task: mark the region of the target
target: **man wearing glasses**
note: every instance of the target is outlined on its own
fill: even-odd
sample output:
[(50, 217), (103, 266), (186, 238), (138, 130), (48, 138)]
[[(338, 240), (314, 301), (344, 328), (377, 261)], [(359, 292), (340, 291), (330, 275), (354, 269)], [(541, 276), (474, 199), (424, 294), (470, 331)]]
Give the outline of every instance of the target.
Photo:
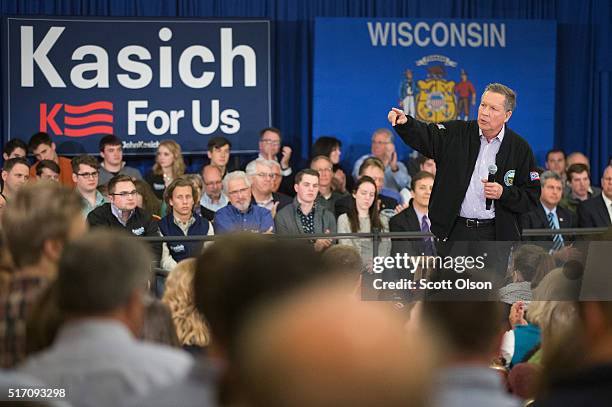
[(278, 176), (273, 170), (274, 166), (278, 165), (275, 161), (258, 158), (247, 165), (246, 169), (246, 173), (251, 182), (252, 194), (254, 200), (257, 205), (271, 211), (273, 218), (276, 212), (285, 206), (292, 203), (292, 199), (287, 195), (273, 191), (274, 180)]
[(202, 168), (202, 176), (204, 184), (203, 192), (200, 201), (200, 205), (214, 212), (227, 205), (229, 201), (226, 195), (222, 191), (222, 173), (218, 166), (212, 165), (207, 165)]
[(280, 164), (282, 177), (279, 181), (280, 191), (292, 197), (295, 193), (293, 189), (293, 182), (292, 169), (290, 165), (290, 160), (292, 153), (292, 149), (288, 146), (283, 146), (281, 149), (282, 142), (282, 138), (280, 130), (276, 128), (271, 127), (260, 130), (259, 150), (259, 154), (258, 158), (269, 160), (274, 160)]
[(81, 155), (73, 158), (71, 162), (73, 174), (72, 177), (76, 186), (76, 190), (82, 198), (84, 206), (82, 211), (86, 217), (91, 211), (107, 202), (103, 195), (97, 189), (100, 165), (96, 159), (89, 155)]
[(257, 205), (252, 203), (252, 196), (251, 183), (244, 171), (235, 171), (226, 175), (223, 181), (223, 189), (231, 203), (216, 212), (214, 223), (215, 227), (215, 232), (218, 234), (234, 232), (274, 233), (274, 222), (270, 211)]
[[(159, 230), (158, 225), (148, 213), (141, 208), (137, 207), (136, 198), (137, 191), (132, 178), (126, 175), (119, 174), (113, 177), (108, 184), (108, 193), (110, 202), (102, 205), (96, 208), (90, 212), (87, 218), (88, 222), (91, 227), (106, 227), (123, 229), (136, 236), (159, 236)], [(155, 260), (159, 260), (161, 256), (161, 245), (155, 242), (152, 247), (156, 256)]]

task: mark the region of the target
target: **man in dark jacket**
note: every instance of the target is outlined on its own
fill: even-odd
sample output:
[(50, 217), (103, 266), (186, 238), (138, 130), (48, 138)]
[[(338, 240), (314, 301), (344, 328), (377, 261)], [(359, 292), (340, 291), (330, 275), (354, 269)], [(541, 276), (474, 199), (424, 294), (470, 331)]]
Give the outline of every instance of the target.
[[(91, 227), (106, 227), (122, 229), (136, 236), (159, 236), (159, 230), (158, 225), (149, 214), (136, 205), (136, 188), (132, 178), (126, 175), (119, 174), (113, 177), (108, 184), (108, 190), (110, 202), (98, 207), (89, 213), (87, 220)], [(159, 261), (161, 254), (161, 245), (155, 242), (152, 246), (155, 256), (154, 260)]]
[[(441, 240), (487, 241), (498, 240), (521, 240), (520, 216), (533, 208), (540, 195), (539, 176), (532, 151), (527, 142), (505, 125), (510, 118), (515, 107), (516, 95), (510, 88), (500, 84), (489, 84), (482, 95), (477, 121), (453, 121), (427, 124), (405, 115), (403, 111), (393, 108), (388, 115), (388, 119), (402, 139), (413, 148), (436, 162), (437, 171), (429, 208), (432, 232)], [(488, 182), (487, 177), (494, 164), (497, 170), (493, 182)], [(493, 202), (487, 210), (485, 199)]]

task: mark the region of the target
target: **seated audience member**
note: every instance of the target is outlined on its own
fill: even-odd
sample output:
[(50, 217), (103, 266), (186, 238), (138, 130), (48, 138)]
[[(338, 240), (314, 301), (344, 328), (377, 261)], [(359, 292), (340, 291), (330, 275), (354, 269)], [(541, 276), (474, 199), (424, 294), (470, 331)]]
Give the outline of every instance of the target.
[[(387, 233), (389, 230), (388, 218), (384, 216), (380, 216), (376, 203), (377, 197), (376, 186), (374, 180), (367, 176), (361, 176), (355, 185), (355, 190), (352, 195), (353, 201), (348, 212), (340, 216), (337, 221), (337, 233), (369, 233), (375, 230), (382, 233)], [(340, 239), (338, 244), (352, 246), (358, 250), (364, 263), (369, 266), (372, 264), (374, 255), (373, 250), (373, 241), (369, 238), (362, 239)], [(388, 256), (390, 251), (390, 242), (386, 239), (379, 243), (378, 252), (378, 256)]]
[(304, 406), (314, 407), (335, 406), (407, 406), (422, 407), (428, 405), (434, 374), (434, 342), (425, 329), (406, 331), (398, 314), (380, 304), (361, 301), (345, 293), (346, 287), (328, 284), (305, 288), (295, 294), (267, 304), (248, 321), (239, 348), (238, 377), (243, 386), (246, 400), (244, 405), (273, 407)]
[(76, 190), (80, 195), (84, 204), (83, 213), (86, 216), (94, 209), (108, 202), (97, 189), (100, 165), (94, 157), (87, 155), (81, 155), (73, 158), (71, 162), (72, 163), (73, 179), (76, 186)]
[(561, 177), (563, 185), (565, 185), (566, 177), (566, 156), (564, 150), (560, 149), (550, 149), (546, 154), (545, 164), (546, 170), (551, 171), (555, 173)]
[(355, 247), (339, 244), (331, 247), (322, 253), (321, 258), (323, 266), (327, 272), (347, 275), (351, 279), (355, 280), (355, 292), (360, 294), (362, 275), (366, 270), (365, 266), (360, 253)]
[(611, 215), (612, 211), (611, 207), (612, 203), (612, 165), (605, 168), (601, 181), (602, 191), (601, 195), (593, 197), (581, 202), (578, 206), (577, 211), (578, 223), (579, 227), (608, 227), (612, 224), (611, 219)]
[(196, 265), (196, 258), (188, 258), (179, 262), (170, 272), (166, 280), (164, 294), (162, 300), (169, 307), (177, 333), (180, 345), (186, 350), (193, 354), (199, 354), (210, 342), (210, 333), (207, 325), (201, 314), (195, 309), (194, 292), (193, 283)]
[[(376, 182), (379, 202), (379, 209), (381, 213), (390, 218), (397, 212), (399, 212), (398, 201), (394, 199), (380, 194), (385, 184), (384, 164), (377, 158), (371, 157), (364, 160), (359, 170), (359, 175), (360, 177), (364, 175), (368, 176)], [(342, 214), (347, 212), (352, 198), (350, 195), (344, 197), (337, 200), (335, 207), (335, 214), (336, 218)]]
[[(541, 192), (540, 197), (540, 204), (534, 209), (529, 212), (525, 213), (521, 216), (522, 229), (558, 229), (573, 228), (577, 227), (577, 220), (571, 212), (563, 207), (559, 206), (562, 196), (563, 190), (563, 186), (561, 178), (557, 173), (550, 171), (546, 171), (540, 175)], [(562, 249), (567, 242), (574, 240), (573, 236), (567, 235), (555, 234), (555, 235), (535, 237), (533, 240), (542, 241), (552, 241), (551, 251), (557, 251)]]
[[(419, 153), (419, 154), (416, 160), (419, 170), (418, 172), (424, 171), (430, 173), (435, 179), (436, 169), (436, 164), (434, 160), (430, 158), (426, 157)], [(410, 184), (410, 190), (408, 190), (408, 186), (400, 191), (401, 201), (402, 204), (409, 204), (409, 201), (412, 199), (413, 183), (412, 181)], [(411, 174), (413, 178), (417, 174)]]
[[(166, 188), (165, 195), (165, 199), (167, 207), (167, 215), (159, 222), (159, 229), (163, 237), (180, 236), (201, 236), (206, 235), (211, 236), (215, 234), (212, 226), (209, 221), (193, 211), (195, 203), (194, 196), (197, 196), (197, 191), (191, 182), (184, 178), (177, 178)], [(181, 261), (187, 258), (196, 256), (201, 252), (203, 245), (203, 241), (168, 241), (163, 243), (162, 250), (161, 267), (167, 270), (171, 270)]]
[(148, 213), (156, 220), (160, 220), (163, 213), (162, 208), (162, 203), (157, 197), (147, 182), (141, 179), (133, 179), (134, 184), (137, 192), (136, 197), (136, 205)]
[(585, 164), (574, 164), (567, 168), (567, 184), (564, 193), (564, 197), (560, 203), (560, 205), (575, 214), (578, 206), (581, 202), (601, 194), (601, 189), (596, 187), (591, 186), (590, 177), (590, 170)]
[(0, 297), (0, 363), (2, 367), (11, 367), (24, 358), (26, 349), (26, 318), (31, 308), (44, 288), (55, 279), (57, 272), (57, 263), (64, 244), (69, 241), (80, 237), (88, 227), (82, 214), (82, 202), (77, 193), (72, 190), (54, 183), (33, 183), (24, 186), (13, 198), (3, 214), (2, 224), (7, 246), (15, 267), (8, 284), (8, 289), (4, 291)]
[(246, 167), (246, 173), (251, 182), (251, 186), (253, 199), (257, 205), (269, 210), (274, 218), (278, 210), (292, 203), (292, 199), (288, 196), (284, 194), (272, 191), (273, 181), (276, 175), (272, 170), (273, 166), (278, 164), (274, 161), (259, 158), (250, 162)]
[(318, 156), (326, 156), (331, 160), (333, 167), (332, 189), (343, 194), (347, 192), (347, 181), (345, 173), (340, 166), (341, 148), (341, 141), (335, 137), (323, 136), (317, 139), (313, 145), (311, 151), (311, 156), (313, 159)]
[(500, 303), (496, 301), (493, 295), (485, 290), (481, 292), (474, 291), (468, 294), (455, 291), (446, 291), (443, 295), (450, 298), (434, 298), (437, 294), (433, 294), (430, 299), (422, 303), (422, 321), (435, 329), (444, 345), (445, 354), (441, 355), (445, 365), (438, 373), (433, 403), (434, 406), (470, 406), (474, 407), (507, 406), (521, 406), (519, 400), (509, 395), (503, 385), (499, 373), (489, 367), (491, 361), (498, 355), (503, 329), (502, 321), (503, 309)]
[(324, 206), (330, 212), (334, 213), (336, 201), (346, 195), (346, 193), (341, 193), (333, 188), (333, 165), (331, 159), (326, 156), (320, 155), (313, 158), (309, 167), (319, 173), (319, 194), (317, 198), (317, 202)]
[[(58, 266), (57, 295), (59, 308), (66, 318), (50, 348), (27, 359), (20, 368), (21, 372), (29, 374), (56, 388), (65, 388), (69, 401), (75, 405), (104, 406), (120, 405), (130, 396), (142, 395), (150, 391), (182, 379), (194, 363), (187, 353), (165, 346), (139, 341), (143, 325), (145, 289), (151, 273), (151, 256), (143, 242), (118, 232), (98, 230), (65, 247)], [(118, 175), (112, 179), (128, 176)]]
[(581, 164), (586, 165), (589, 169), (590, 171), (590, 162), (587, 156), (580, 152), (573, 152), (567, 156), (566, 163), (566, 168), (574, 164)]
[[(389, 230), (392, 232), (430, 232), (430, 227), (431, 223), (428, 217), (428, 206), (434, 182), (434, 174), (424, 171), (420, 171), (413, 176), (411, 182), (411, 188), (413, 197), (410, 203), (410, 207), (394, 216), (389, 220)], [(395, 238), (392, 242), (392, 246), (391, 253), (406, 253), (418, 255), (422, 253), (430, 255), (434, 254), (434, 247), (433, 238), (425, 238), (421, 241), (411, 240), (403, 240)]]
[(272, 167), (272, 172), (275, 176), (272, 181), (272, 192), (278, 192), (280, 188), (281, 183), (283, 179), (281, 168), (281, 166), (278, 162), (274, 161), (275, 163)]
[(123, 153), (122, 140), (114, 134), (103, 136), (99, 143), (99, 149), (102, 162), (99, 167), (98, 185), (107, 184), (110, 179), (116, 175), (120, 174), (127, 175), (135, 179), (142, 179), (142, 176), (139, 170), (135, 168), (127, 166), (123, 159)]
[[(292, 204), (285, 207), (277, 213), (275, 220), (276, 233), (280, 235), (317, 234), (336, 234), (336, 220), (333, 214), (323, 207), (316, 204), (316, 199), (318, 192), (318, 184), (319, 176), (318, 172), (311, 169), (306, 169), (297, 173), (295, 177), (295, 186), (296, 196)], [(316, 239), (314, 243), (314, 247), (316, 251), (322, 251), (331, 246), (333, 242), (331, 239)]]
[(531, 244), (524, 244), (517, 248), (512, 254), (511, 264), (509, 268), (511, 282), (498, 290), (500, 299), (503, 303), (511, 305), (519, 301), (532, 301), (532, 289), (536, 287), (545, 275), (556, 266), (554, 259), (544, 248)]
[(395, 149), (393, 132), (385, 128), (380, 128), (375, 131), (372, 136), (371, 149), (371, 153), (361, 157), (355, 162), (352, 174), (354, 179), (357, 180), (362, 175), (360, 170), (364, 160), (370, 157), (376, 157), (383, 163), (384, 179), (384, 186), (397, 193), (403, 188), (407, 186), (410, 182), (410, 178), (406, 166), (400, 161), (398, 161), (397, 153)]
[[(87, 221), (92, 228), (99, 227), (108, 227), (123, 230), (136, 236), (148, 236), (155, 237), (159, 236), (159, 230), (157, 222), (153, 219), (150, 214), (137, 206), (136, 198), (137, 192), (134, 182), (128, 175), (117, 175), (110, 180), (108, 184), (109, 198), (110, 202), (103, 205), (91, 211), (87, 217)], [(158, 261), (161, 256), (161, 245), (154, 243), (152, 246), (155, 252), (155, 260)]]
[(185, 171), (185, 165), (182, 154), (180, 145), (175, 140), (162, 140), (158, 146), (155, 163), (150, 173), (145, 178), (151, 187), (158, 199), (163, 200), (163, 194), (166, 187), (175, 179), (183, 175)]
[(68, 158), (59, 156), (56, 152), (56, 146), (47, 133), (40, 132), (33, 135), (29, 140), (28, 147), (31, 153), (35, 156), (37, 161), (30, 169), (30, 177), (35, 179), (37, 167), (42, 160), (51, 160), (57, 163), (60, 168), (60, 175), (59, 182), (72, 188), (74, 184), (72, 177), (72, 171), (71, 162)]
[(279, 188), (273, 191), (278, 193), (278, 190), (290, 196), (294, 196), (293, 185), (293, 172), (290, 164), (290, 160), (292, 153), (291, 147), (287, 146), (283, 146), (281, 151), (282, 138), (280, 129), (271, 127), (260, 130), (259, 147), (259, 153), (258, 158), (262, 158), (268, 160), (273, 160), (278, 162), (281, 168), (281, 173), (282, 177), (278, 180)]
[(231, 146), (231, 142), (227, 139), (223, 137), (214, 137), (209, 140), (207, 147), (208, 150), (207, 155), (210, 161), (210, 164), (219, 168), (223, 176), (227, 175), (228, 169), (228, 164), (230, 156)]
[(199, 174), (186, 174), (182, 177), (189, 181), (194, 186), (196, 195), (194, 195), (194, 212), (210, 222), (214, 220), (215, 213), (207, 208), (200, 205), (200, 201), (204, 188), (204, 184), (202, 178)]
[(28, 149), (26, 143), (20, 139), (14, 138), (5, 143), (3, 150), (3, 157), (4, 161), (14, 158), (19, 157), (26, 158)]
[(225, 195), (222, 190), (222, 172), (218, 167), (211, 165), (205, 165), (202, 170), (202, 176), (204, 187), (202, 195), (200, 199), (200, 205), (205, 208), (213, 212), (215, 212), (221, 208), (226, 206), (229, 202), (228, 198)]
[(41, 180), (55, 182), (59, 182), (59, 173), (60, 169), (58, 165), (55, 161), (49, 160), (43, 160), (38, 163), (36, 170), (36, 179)]
[(270, 233), (274, 232), (274, 221), (270, 211), (257, 205), (252, 202), (251, 182), (243, 171), (235, 171), (226, 175), (223, 180), (223, 191), (229, 198), (230, 204), (220, 209), (216, 213), (214, 223), (217, 234), (244, 231), (242, 232)]
[(155, 298), (150, 296), (145, 296), (144, 302), (145, 308), (142, 329), (140, 337), (143, 341), (179, 348), (180, 345), (170, 310), (166, 304)]
[(29, 164), (25, 158), (17, 157), (5, 161), (2, 171), (3, 188), (1, 194), (5, 201), (9, 202), (21, 187), (25, 185), (30, 176), (30, 169)]

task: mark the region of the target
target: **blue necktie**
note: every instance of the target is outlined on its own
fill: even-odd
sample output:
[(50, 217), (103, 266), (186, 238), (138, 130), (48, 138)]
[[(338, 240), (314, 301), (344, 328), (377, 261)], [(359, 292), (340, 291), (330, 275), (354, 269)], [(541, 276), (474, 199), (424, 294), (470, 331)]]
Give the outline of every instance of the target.
[[(557, 251), (563, 247), (564, 243), (563, 237), (559, 234), (555, 234), (554, 236), (553, 234), (553, 244), (552, 251)], [(558, 229), (555, 224), (554, 220), (556, 215), (552, 212), (551, 211), (548, 215), (548, 219), (549, 227), (554, 230), (554, 229)]]
[[(431, 237), (428, 237), (424, 238), (424, 254), (429, 256), (434, 255), (434, 249), (432, 239)], [(421, 226), (421, 231), (424, 232), (430, 232), (430, 228), (428, 222), (427, 223), (428, 218), (426, 214), (422, 217)]]

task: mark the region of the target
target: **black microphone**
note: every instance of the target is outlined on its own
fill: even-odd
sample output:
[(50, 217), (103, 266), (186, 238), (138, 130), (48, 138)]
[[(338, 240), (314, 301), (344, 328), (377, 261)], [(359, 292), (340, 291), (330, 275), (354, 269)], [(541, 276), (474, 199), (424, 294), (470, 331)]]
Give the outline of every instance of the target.
[[(495, 176), (497, 171), (497, 167), (495, 164), (491, 164), (488, 168), (489, 175), (488, 176), (488, 182), (494, 182), (495, 180)], [(491, 209), (492, 199), (486, 199), (486, 210), (490, 210)]]

